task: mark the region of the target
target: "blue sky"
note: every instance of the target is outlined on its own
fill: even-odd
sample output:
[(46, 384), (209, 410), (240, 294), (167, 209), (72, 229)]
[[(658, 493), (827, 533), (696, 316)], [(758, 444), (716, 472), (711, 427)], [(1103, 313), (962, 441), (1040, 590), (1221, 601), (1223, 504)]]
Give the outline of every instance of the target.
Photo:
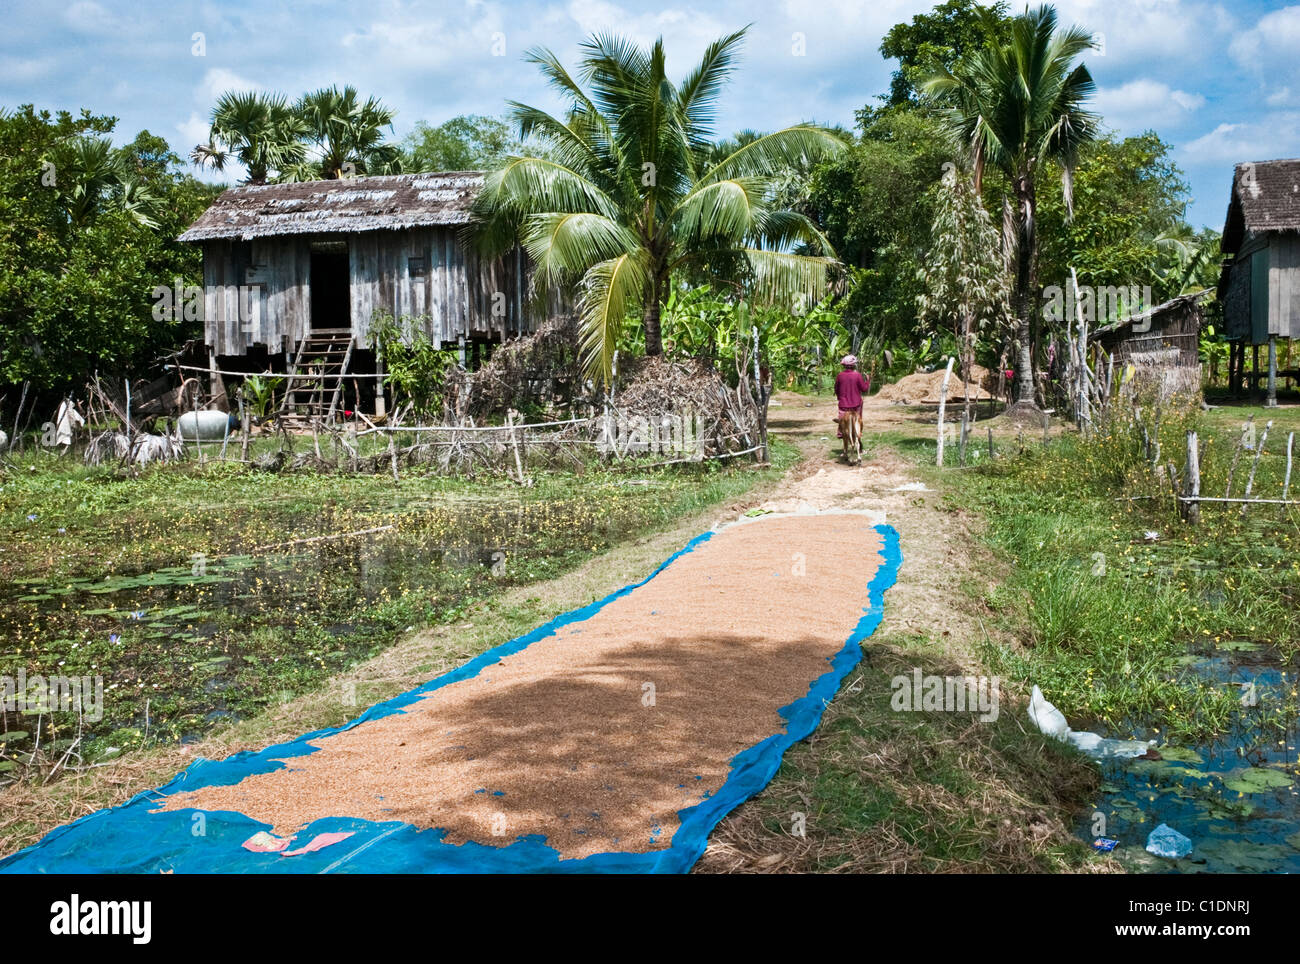
[[(88, 109), (121, 117), (117, 140), (127, 140), (143, 127), (167, 138), (182, 156), (206, 134), (205, 120), (218, 93), (231, 88), (265, 88), (295, 95), (322, 85), (350, 83), (397, 109), (396, 136), (404, 136), (419, 119), (435, 124), (459, 113), (500, 114), (508, 97), (554, 109), (558, 103), (521, 56), (529, 46), (547, 45), (572, 64), (580, 38), (594, 31), (614, 30), (642, 41), (665, 36), (672, 70), (680, 77), (711, 39), (753, 21), (743, 61), (717, 118), (719, 133), (811, 120), (852, 125), (853, 111), (886, 89), (894, 64), (878, 55), (879, 40), (889, 27), (933, 6), (929, 2), (826, 0), (703, 0), (691, 5), (639, 5), (601, 0), (523, 2), (388, 0), (346, 3), (329, 0), (150, 3), (145, 0), (8, 0), (0, 10), (0, 107), (29, 102), (48, 109)], [(1103, 48), (1086, 58), (1099, 87), (1096, 106), (1121, 135), (1154, 128), (1170, 143), (1193, 188), (1189, 220), (1221, 228), (1234, 162), (1300, 156), (1300, 5), (1254, 0), (1058, 0), (1061, 19), (1094, 31)], [(203, 34), (200, 56), (194, 34)]]

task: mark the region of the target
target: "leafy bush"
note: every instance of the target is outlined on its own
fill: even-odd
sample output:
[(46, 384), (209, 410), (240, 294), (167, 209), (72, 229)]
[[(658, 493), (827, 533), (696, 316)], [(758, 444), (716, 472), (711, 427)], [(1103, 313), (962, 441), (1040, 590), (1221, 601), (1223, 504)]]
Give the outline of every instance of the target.
[(437, 348), (424, 331), (425, 319), (403, 316), (399, 321), (388, 312), (378, 312), (372, 321), (370, 331), (371, 343), (382, 356), (385, 369), (384, 384), (393, 390), (396, 400), (408, 400), (416, 417), (435, 417), (441, 413), (444, 384), (448, 375), (457, 362), (455, 351)]

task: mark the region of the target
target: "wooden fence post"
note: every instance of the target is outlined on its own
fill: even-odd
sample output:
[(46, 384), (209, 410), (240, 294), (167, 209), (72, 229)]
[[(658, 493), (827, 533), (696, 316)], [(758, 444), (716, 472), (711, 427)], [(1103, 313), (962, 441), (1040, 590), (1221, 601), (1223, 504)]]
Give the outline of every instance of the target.
[(242, 437), (241, 442), (241, 461), (247, 462), (250, 437), (251, 412), (249, 412), (245, 405), (244, 390), (242, 385), (239, 390), (239, 405)]
[(1250, 428), (1253, 424), (1254, 415), (1253, 414), (1248, 417), (1242, 432), (1239, 435), (1230, 466), (1227, 484), (1224, 495), (1225, 499), (1231, 497), (1231, 490), (1237, 467), (1241, 453), (1244, 448), (1246, 434), (1250, 431)]
[(1285, 477), (1282, 497), (1283, 501), (1287, 500), (1292, 470), (1293, 454), (1293, 446), (1295, 433), (1291, 432), (1288, 437), (1287, 448)]
[[(1273, 424), (1269, 419), (1256, 447), (1255, 455), (1243, 498), (1248, 500), (1252, 490), (1259, 462), (1263, 452), (1268, 436)], [(1244, 517), (1247, 512), (1249, 503), (1243, 503), (1241, 513)]]
[(943, 464), (944, 443), (945, 413), (948, 386), (955, 358), (950, 355), (941, 387), (938, 414), (938, 426), (936, 466), (941, 468)]
[(1187, 461), (1184, 496), (1192, 501), (1180, 502), (1180, 513), (1184, 519), (1192, 525), (1198, 525), (1200, 520), (1200, 505), (1198, 500), (1201, 484), (1199, 461), (1199, 446), (1197, 433), (1191, 430), (1187, 434)]

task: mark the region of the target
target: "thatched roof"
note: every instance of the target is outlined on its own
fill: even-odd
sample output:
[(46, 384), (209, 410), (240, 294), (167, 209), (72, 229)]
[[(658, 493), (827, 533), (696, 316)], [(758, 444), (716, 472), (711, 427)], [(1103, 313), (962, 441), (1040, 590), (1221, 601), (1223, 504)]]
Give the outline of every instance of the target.
[(1216, 290), (1207, 287), (1206, 289), (1177, 296), (1163, 303), (1148, 308), (1129, 317), (1096, 329), (1092, 336), (1099, 338), (1118, 333), (1134, 325), (1137, 321), (1154, 319), (1170, 312), (1194, 306)]
[(240, 239), (295, 234), (350, 233), (440, 225), (459, 225), (468, 223), (471, 205), (485, 178), (477, 171), (375, 176), (228, 188), (178, 240)]
[(1221, 243), (1224, 254), (1236, 254), (1247, 233), (1300, 230), (1300, 158), (1238, 164), (1235, 169), (1232, 192)]

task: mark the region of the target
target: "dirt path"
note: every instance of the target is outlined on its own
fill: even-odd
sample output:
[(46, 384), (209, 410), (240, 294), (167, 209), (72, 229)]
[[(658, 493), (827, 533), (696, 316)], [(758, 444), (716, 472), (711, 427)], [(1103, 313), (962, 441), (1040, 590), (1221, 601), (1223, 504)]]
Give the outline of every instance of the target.
[[(974, 623), (952, 618), (954, 580), (989, 572), (986, 558), (973, 556), (969, 526), (972, 521), (960, 513), (938, 511), (937, 493), (926, 491), (910, 468), (891, 448), (868, 455), (860, 466), (849, 466), (839, 458), (834, 422), (836, 407), (833, 400), (813, 401), (801, 396), (782, 392), (773, 400), (781, 404), (770, 409), (769, 428), (799, 445), (806, 458), (761, 506), (778, 511), (796, 511), (801, 504), (819, 510), (835, 508), (873, 511), (899, 531), (903, 557), (898, 583), (891, 590), (882, 631), (898, 633), (931, 633), (945, 638), (958, 648), (974, 639), (977, 628)], [(867, 400), (864, 411), (864, 437), (869, 445), (875, 432), (917, 427), (917, 416), (909, 410), (874, 397)]]

